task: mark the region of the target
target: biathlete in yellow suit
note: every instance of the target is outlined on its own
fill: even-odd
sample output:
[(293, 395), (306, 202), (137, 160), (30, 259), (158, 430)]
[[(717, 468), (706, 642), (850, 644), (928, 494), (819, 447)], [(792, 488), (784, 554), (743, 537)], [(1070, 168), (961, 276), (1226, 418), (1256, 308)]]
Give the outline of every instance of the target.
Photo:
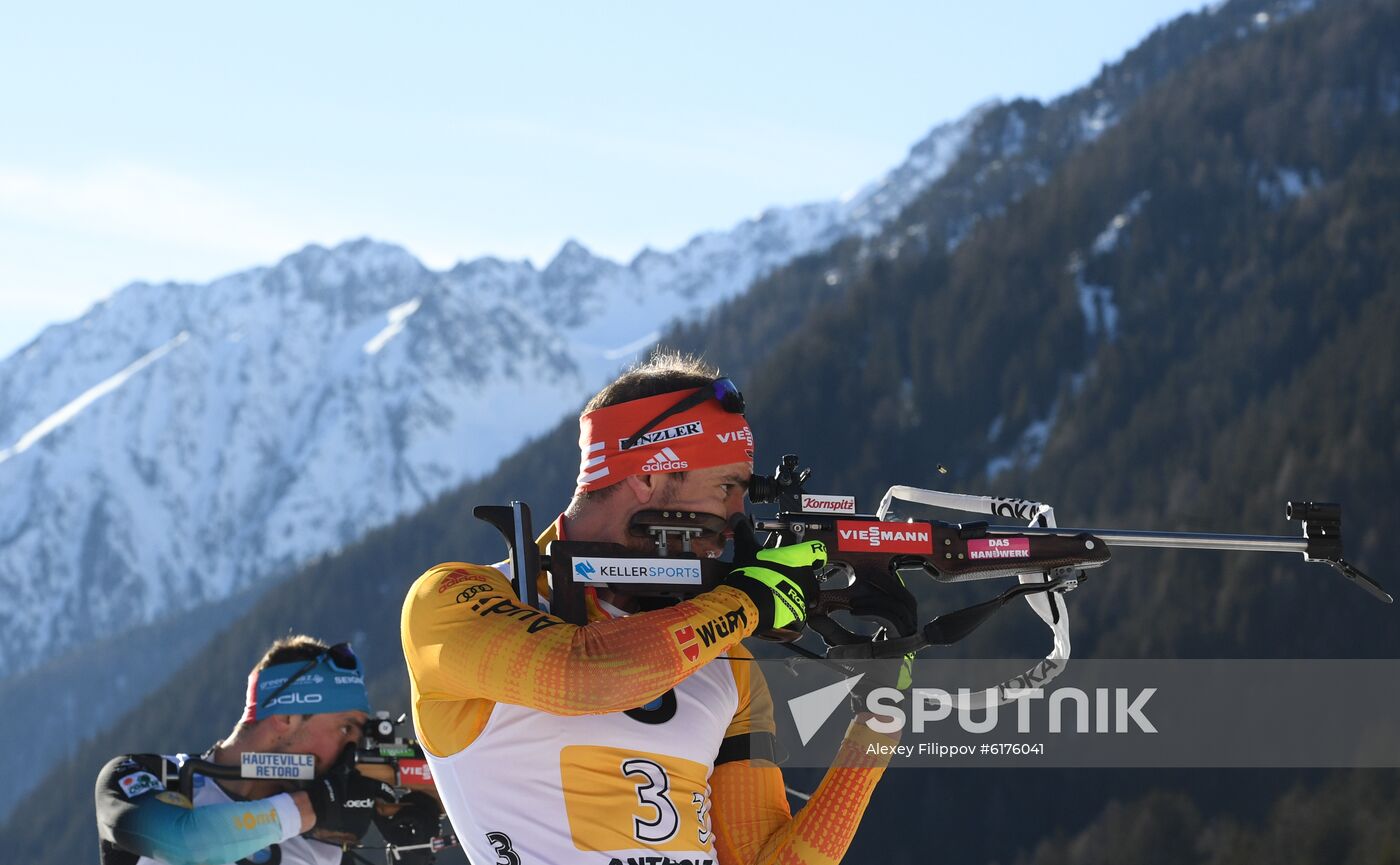
[[(576, 626), (521, 602), (502, 566), (443, 563), (419, 577), (402, 609), (402, 641), (411, 679), (414, 722), (448, 815), (473, 864), (500, 865), (837, 863), (845, 853), (888, 758), (868, 754), (868, 746), (894, 743), (855, 721), (822, 783), (795, 817), (790, 813), (781, 771), (771, 760), (775, 730), (769, 698), (740, 639), (768, 629), (801, 627), (825, 550), (815, 542), (756, 552), (715, 589), (665, 608), (638, 613), (637, 599), (607, 588), (587, 590), (588, 625)], [(696, 360), (660, 356), (626, 373), (592, 399), (581, 418), (582, 470), (571, 506), (538, 540), (541, 551), (554, 539), (612, 542), (651, 552), (652, 541), (628, 536), (629, 518), (641, 510), (671, 509), (729, 518), (740, 514), (753, 465), (753, 443), (737, 389)], [(692, 548), (701, 556), (718, 557), (725, 539), (697, 540)]]

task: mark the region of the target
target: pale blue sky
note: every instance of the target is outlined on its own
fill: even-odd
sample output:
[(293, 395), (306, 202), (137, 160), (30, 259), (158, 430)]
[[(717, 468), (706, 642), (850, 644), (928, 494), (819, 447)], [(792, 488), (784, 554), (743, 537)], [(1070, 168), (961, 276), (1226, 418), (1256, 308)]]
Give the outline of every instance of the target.
[(435, 268), (487, 254), (546, 262), (567, 237), (624, 262), (645, 246), (672, 249), (700, 230), (725, 228), (768, 207), (841, 197), (893, 167), (930, 128), (991, 97), (1052, 98), (1082, 84), (1161, 23), (1202, 4), (1167, 0), (970, 3), (936, 2), (750, 3), (393, 4), (341, 3), (63, 3), (9, 4), (0, 18), (0, 358), (51, 322), (71, 318), (128, 281), (209, 278), (280, 258), (309, 242), (331, 244), (364, 234), (403, 245)]

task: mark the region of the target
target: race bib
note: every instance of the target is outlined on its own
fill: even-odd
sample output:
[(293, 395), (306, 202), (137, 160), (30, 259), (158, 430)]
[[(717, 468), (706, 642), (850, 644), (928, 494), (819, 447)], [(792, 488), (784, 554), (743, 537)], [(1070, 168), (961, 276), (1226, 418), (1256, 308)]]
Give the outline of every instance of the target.
[(567, 746), (561, 750), (560, 763), (561, 783), (572, 840), (576, 848), (583, 851), (617, 851), (645, 848), (661, 851), (713, 851), (707, 778), (711, 767), (670, 755), (598, 746)]

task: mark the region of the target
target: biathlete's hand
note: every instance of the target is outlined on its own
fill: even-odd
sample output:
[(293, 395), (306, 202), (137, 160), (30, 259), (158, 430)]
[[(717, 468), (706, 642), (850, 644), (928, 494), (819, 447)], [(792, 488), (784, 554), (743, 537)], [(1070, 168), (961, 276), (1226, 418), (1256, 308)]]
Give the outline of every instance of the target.
[(754, 635), (770, 639), (792, 640), (799, 636), (806, 622), (808, 605), (815, 599), (818, 589), (815, 577), (816, 570), (827, 563), (827, 552), (824, 544), (817, 541), (805, 542), (783, 547), (759, 549), (751, 522), (741, 514), (731, 523), (735, 546), (734, 567), (724, 583), (746, 593), (759, 609), (759, 621)]
[(387, 784), (364, 776), (352, 767), (354, 745), (349, 745), (337, 762), (323, 777), (315, 779), (306, 789), (316, 818), (312, 833), (316, 838), (342, 843), (358, 841), (366, 832), (376, 812), (376, 802), (392, 803), (398, 801), (393, 788)]
[(431, 841), (440, 831), (442, 808), (437, 799), (426, 793), (418, 791), (410, 791), (401, 798), (397, 810), (391, 815), (377, 815), (374, 822), (385, 842), (397, 848), (412, 847), (417, 849), (395, 851), (395, 865), (432, 865), (436, 858), (429, 845)]
[[(866, 673), (851, 691), (851, 705), (858, 715), (868, 710), (869, 694), (879, 688), (892, 688), (900, 692), (907, 698), (912, 688), (912, 668), (918, 652), (910, 652), (900, 657), (862, 663), (862, 670)], [(902, 576), (895, 572), (894, 577), (898, 581), (903, 599), (908, 605), (908, 611), (911, 618), (917, 618), (917, 601), (907, 590)]]
[(892, 688), (902, 693), (907, 702), (912, 686), (912, 666), (917, 654), (912, 652), (897, 658), (863, 662), (859, 670), (866, 674), (852, 689), (850, 695), (850, 704), (853, 711), (858, 715), (869, 711), (869, 697), (874, 690), (884, 688)]

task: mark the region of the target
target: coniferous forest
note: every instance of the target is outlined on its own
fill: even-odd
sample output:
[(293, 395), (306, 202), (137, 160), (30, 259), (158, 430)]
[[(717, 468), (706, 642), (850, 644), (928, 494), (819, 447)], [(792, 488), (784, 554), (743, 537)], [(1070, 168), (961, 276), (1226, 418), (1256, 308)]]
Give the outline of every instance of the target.
[[(1003, 137), (1010, 122), (1027, 126), (1021, 148), (1042, 171), (1012, 177), (958, 165), (879, 238), (844, 243), (779, 270), (699, 324), (672, 330), (663, 343), (706, 356), (738, 380), (748, 400), (761, 471), (792, 451), (816, 470), (813, 490), (856, 494), (869, 507), (895, 482), (1053, 502), (1062, 524), (1288, 535), (1283, 502), (1301, 498), (1345, 503), (1348, 555), (1393, 590), (1400, 586), (1400, 54), (1400, 3), (1378, 0), (1327, 1), (1248, 40), (1223, 40), (1149, 90), (1088, 146), (1064, 152), (1054, 106), (1015, 102), (990, 111), (982, 130)], [(1400, 861), (1400, 772), (1389, 770), (909, 770), (886, 774), (847, 862), (1185, 863), (1374, 863)], [(116, 752), (204, 748), (232, 725), (248, 664), (270, 638), (293, 629), (353, 641), (368, 665), (376, 705), (409, 709), (398, 639), (399, 606), (410, 581), (437, 561), (499, 559), (500, 542), (470, 515), (474, 504), (527, 500), (540, 526), (566, 503), (577, 468), (576, 425), (570, 420), (522, 449), (491, 474), (287, 580), (112, 732), (78, 748), (4, 828), (14, 861), (89, 862), (95, 849), (90, 790), (96, 769)], [(1400, 616), (1321, 568), (1286, 557), (1125, 551), (1072, 597), (1077, 657), (1390, 658), (1400, 654)], [(1043, 631), (1029, 615), (1004, 615), (955, 650), (973, 658), (1043, 655)], [(1006, 205), (949, 233), (948, 186), (974, 191), (979, 184), (1005, 187)], [(814, 772), (791, 772), (791, 785), (811, 790)]]

